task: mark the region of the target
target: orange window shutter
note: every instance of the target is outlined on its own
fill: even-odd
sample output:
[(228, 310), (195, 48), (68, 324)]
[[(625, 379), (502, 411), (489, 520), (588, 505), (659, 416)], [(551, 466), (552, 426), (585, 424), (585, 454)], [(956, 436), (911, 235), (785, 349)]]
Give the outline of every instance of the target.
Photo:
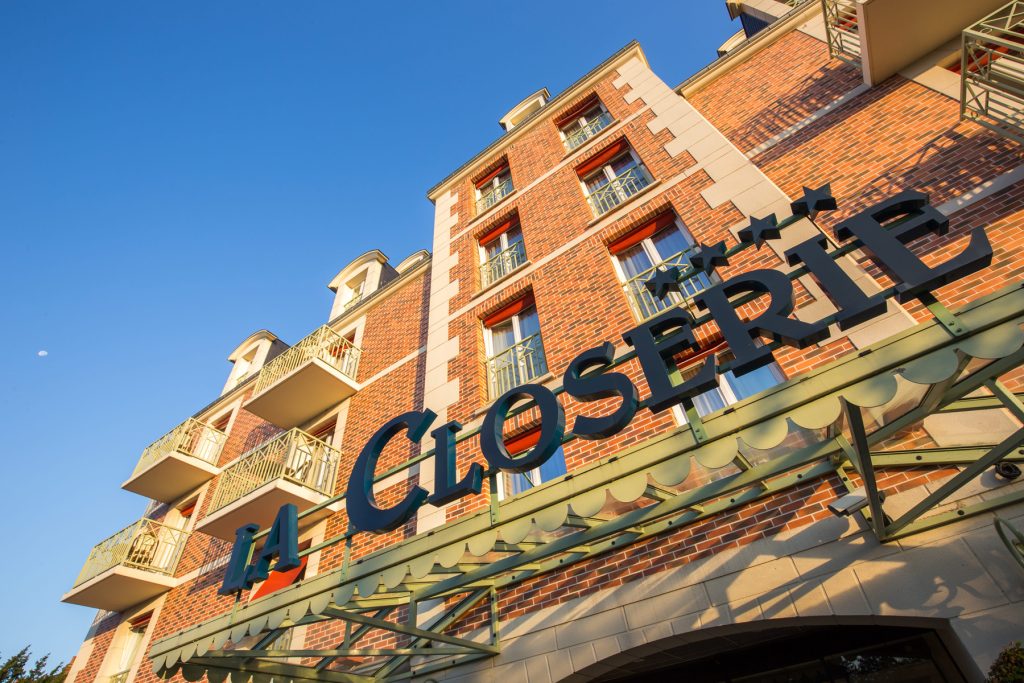
[(615, 240), (609, 244), (609, 251), (614, 255), (622, 252), (637, 244), (643, 240), (652, 236), (663, 229), (673, 224), (675, 220), (675, 215), (671, 212), (667, 212), (646, 223), (641, 225), (626, 235)]
[(582, 114), (593, 107), (598, 104), (599, 100), (596, 94), (593, 94), (584, 100), (558, 116), (554, 121), (555, 125), (561, 128), (576, 119)]
[(613, 159), (629, 149), (629, 142), (624, 138), (620, 138), (584, 163), (576, 169), (577, 174), (582, 178), (610, 162)]
[(501, 235), (519, 224), (518, 215), (514, 215), (490, 228), (478, 238), (478, 242), (482, 245), (486, 245)]
[(476, 187), (479, 189), (504, 172), (508, 170), (509, 166), (506, 162), (505, 164), (499, 166), (489, 173), (475, 182)]
[(531, 293), (514, 301), (488, 316), (483, 321), (484, 327), (492, 327), (509, 319), (513, 316), (525, 310), (534, 305), (534, 298)]
[(510, 438), (505, 441), (506, 448), (511, 455), (516, 455), (523, 452), (532, 447), (538, 442), (541, 431), (540, 428), (535, 428), (514, 437)]
[(305, 570), (307, 564), (308, 556), (305, 556), (300, 559), (300, 565), (293, 569), (281, 572), (272, 571), (266, 580), (257, 588), (251, 599), (255, 600), (289, 586), (296, 582)]

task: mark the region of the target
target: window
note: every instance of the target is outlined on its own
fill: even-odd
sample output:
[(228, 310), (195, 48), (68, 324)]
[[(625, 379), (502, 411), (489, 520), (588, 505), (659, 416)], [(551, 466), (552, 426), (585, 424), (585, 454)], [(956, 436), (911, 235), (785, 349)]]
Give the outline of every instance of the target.
[(622, 139), (595, 156), (577, 169), (586, 196), (596, 216), (602, 215), (648, 186), (653, 180), (649, 173), (629, 146), (626, 140)]
[(499, 202), (513, 191), (512, 181), (508, 164), (504, 164), (486, 175), (475, 183), (476, 187), (476, 207), (478, 213), (482, 213)]
[(673, 305), (683, 302), (711, 285), (718, 277), (698, 273), (680, 283), (683, 295), (671, 292), (663, 299), (657, 297), (646, 288), (645, 284), (652, 276), (656, 268), (676, 266), (683, 270), (688, 267), (688, 255), (695, 245), (693, 239), (674, 213), (668, 212), (639, 227), (627, 235), (609, 244), (617, 273), (635, 315), (641, 320), (649, 318)]
[[(698, 414), (702, 417), (775, 386), (786, 379), (777, 363), (773, 362), (769, 364), (738, 377), (730, 370), (719, 375), (719, 387), (694, 398), (694, 407)], [(698, 372), (704, 360), (682, 369), (681, 373), (684, 380), (691, 378)], [(719, 355), (718, 362), (721, 365), (734, 360), (728, 352)]]
[(486, 362), (487, 379), (491, 398), (496, 398), (513, 387), (545, 374), (547, 370), (542, 346), (537, 313), (532, 296), (527, 296), (513, 303), (484, 320), (486, 353), (488, 358)]
[(587, 100), (580, 106), (559, 118), (556, 122), (559, 128), (567, 151), (572, 151), (594, 137), (602, 130), (608, 127), (612, 121), (612, 117), (597, 98), (593, 98)]
[(499, 280), (520, 267), (526, 262), (525, 247), (522, 232), (516, 215), (484, 233), (479, 239), (481, 286), (485, 287)]
[(362, 276), (345, 284), (345, 302), (343, 305), (343, 312), (348, 310), (355, 306), (363, 299), (366, 282), (366, 273), (364, 272)]
[(110, 683), (123, 683), (127, 680), (131, 670), (140, 652), (145, 633), (151, 619), (152, 613), (147, 613), (129, 621), (127, 631), (123, 634), (120, 653), (117, 660), (116, 673), (110, 676)]
[[(544, 463), (539, 467), (524, 473), (501, 472), (498, 478), (498, 498), (502, 499), (516, 495), (536, 486), (564, 475), (567, 471), (563, 450), (560, 446), (555, 453)], [(514, 457), (525, 452), (536, 444), (540, 435), (540, 429), (536, 428), (517, 436), (506, 440), (505, 444), (509, 454)]]

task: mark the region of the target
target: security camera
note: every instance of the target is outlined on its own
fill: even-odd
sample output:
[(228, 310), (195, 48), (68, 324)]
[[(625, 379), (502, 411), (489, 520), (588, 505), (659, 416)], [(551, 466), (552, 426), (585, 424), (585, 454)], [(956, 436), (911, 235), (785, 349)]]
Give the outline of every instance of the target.
[[(865, 508), (869, 505), (869, 500), (863, 487), (860, 487), (837, 499), (827, 506), (830, 512), (837, 516), (849, 516)], [(880, 501), (884, 501), (884, 493), (880, 491), (879, 496)]]

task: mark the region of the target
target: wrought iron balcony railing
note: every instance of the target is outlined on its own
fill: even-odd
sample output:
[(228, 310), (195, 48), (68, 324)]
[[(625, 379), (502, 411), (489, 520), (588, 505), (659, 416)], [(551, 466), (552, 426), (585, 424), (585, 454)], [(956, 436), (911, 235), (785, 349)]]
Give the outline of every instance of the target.
[(491, 397), (495, 398), (514, 387), (544, 374), (547, 370), (540, 334), (538, 333), (524, 339), (515, 345), (489, 358), (485, 363)]
[(117, 566), (139, 569), (172, 576), (189, 532), (168, 526), (160, 522), (144, 518), (111, 536), (93, 548), (75, 583), (76, 587)]
[(855, 65), (859, 63), (861, 51), (860, 37), (858, 28), (857, 5), (856, 0), (821, 0), (828, 47), (831, 56)]
[(126, 683), (130, 674), (130, 670), (126, 670), (112, 675), (109, 678), (109, 683)]
[(254, 395), (259, 394), (282, 378), (313, 359), (319, 359), (355, 381), (361, 350), (350, 341), (326, 325), (321, 327), (272, 360), (262, 368), (254, 390)]
[(964, 30), (961, 60), (961, 118), (972, 120), (1001, 134), (1024, 143), (1024, 2), (1011, 2)]
[(565, 146), (569, 152), (578, 147), (612, 123), (612, 116), (607, 112), (602, 112), (599, 116), (588, 122), (584, 125), (565, 136)]
[[(656, 269), (675, 266), (683, 270), (689, 266), (687, 256), (691, 250), (686, 250), (668, 258), (651, 268), (642, 272), (625, 282), (623, 287), (632, 308), (640, 320), (645, 320), (678, 303), (672, 299), (672, 295), (663, 300), (653, 295), (644, 284), (652, 277)], [(683, 294), (683, 301), (687, 301), (703, 290), (711, 286), (711, 279), (704, 273), (698, 273), (680, 282), (680, 288)]]
[(511, 177), (481, 195), (476, 204), (477, 214), (482, 213), (499, 202), (513, 191), (513, 187)]
[(649, 185), (653, 180), (652, 176), (644, 166), (640, 165), (628, 169), (611, 181), (590, 193), (588, 200), (596, 215), (602, 215)]
[(333, 495), (340, 455), (339, 451), (320, 440), (299, 429), (295, 428), (284, 432), (241, 457), (222, 472), (210, 508), (210, 514), (240, 499), (264, 485), (277, 479), (283, 479), (306, 487), (324, 495)]
[(215, 465), (227, 437), (225, 433), (192, 417), (153, 443), (144, 450), (133, 473), (133, 477), (144, 471), (163, 458), (173, 453), (178, 453), (193, 457)]
[(346, 312), (351, 309), (357, 305), (363, 300), (364, 296), (361, 292), (347, 301), (343, 306), (343, 312)]
[(505, 250), (497, 253), (480, 266), (481, 280), (481, 285), (485, 287), (507, 275), (522, 266), (526, 262), (525, 248), (522, 240), (517, 240)]

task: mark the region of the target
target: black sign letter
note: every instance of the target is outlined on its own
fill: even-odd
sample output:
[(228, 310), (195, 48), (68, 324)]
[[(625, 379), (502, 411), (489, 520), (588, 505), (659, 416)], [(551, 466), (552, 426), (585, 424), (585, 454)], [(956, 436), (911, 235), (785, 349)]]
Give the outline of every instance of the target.
[[(565, 427), (564, 409), (550, 390), (539, 384), (528, 384), (515, 387), (498, 398), (486, 413), (480, 431), (480, 445), (484, 456), (491, 466), (512, 472), (525, 473), (540, 466), (550, 458), (561, 445)], [(540, 413), (541, 419), (540, 435), (536, 444), (526, 456), (513, 458), (504, 444), (503, 425), (513, 405), (524, 399), (532, 399)]]
[(590, 349), (582, 353), (572, 360), (563, 377), (563, 386), (567, 394), (583, 402), (588, 402), (617, 396), (622, 399), (619, 408), (610, 415), (599, 417), (589, 417), (581, 414), (575, 418), (572, 431), (580, 438), (591, 440), (607, 438), (617, 433), (626, 427), (634, 417), (638, 404), (638, 391), (626, 375), (619, 373), (602, 373), (586, 377), (580, 377), (585, 372), (593, 368), (610, 366), (614, 359), (614, 346), (609, 342), (604, 342), (601, 346)]
[(377, 532), (393, 530), (408, 521), (428, 496), (428, 492), (419, 486), (413, 487), (402, 501), (393, 507), (385, 509), (377, 506), (373, 491), (374, 473), (378, 459), (388, 442), (401, 431), (407, 430), (406, 435), (413, 443), (418, 443), (437, 416), (432, 410), (411, 411), (393, 419), (384, 425), (371, 437), (358, 456), (348, 483), (346, 498), (346, 507), (350, 521), (358, 530)]
[(682, 309), (670, 309), (659, 316), (624, 333), (622, 338), (634, 348), (651, 392), (648, 407), (652, 412), (659, 412), (717, 387), (716, 359), (713, 355), (709, 356), (695, 376), (679, 385), (674, 385), (668, 371), (670, 366), (675, 369), (673, 356), (687, 349), (699, 350), (692, 328), (693, 319)]
[[(861, 240), (873, 259), (897, 283), (897, 299), (901, 302), (910, 301), (924, 292), (937, 288), (989, 266), (993, 256), (992, 248), (983, 228), (976, 228), (971, 232), (968, 246), (958, 255), (935, 267), (926, 266), (905, 244), (928, 233), (943, 235), (948, 232), (949, 224), (948, 218), (928, 203), (927, 194), (911, 191), (904, 191), (840, 223), (836, 228), (837, 237), (843, 241), (853, 236)], [(898, 225), (888, 229), (883, 224), (894, 219), (902, 219)]]

